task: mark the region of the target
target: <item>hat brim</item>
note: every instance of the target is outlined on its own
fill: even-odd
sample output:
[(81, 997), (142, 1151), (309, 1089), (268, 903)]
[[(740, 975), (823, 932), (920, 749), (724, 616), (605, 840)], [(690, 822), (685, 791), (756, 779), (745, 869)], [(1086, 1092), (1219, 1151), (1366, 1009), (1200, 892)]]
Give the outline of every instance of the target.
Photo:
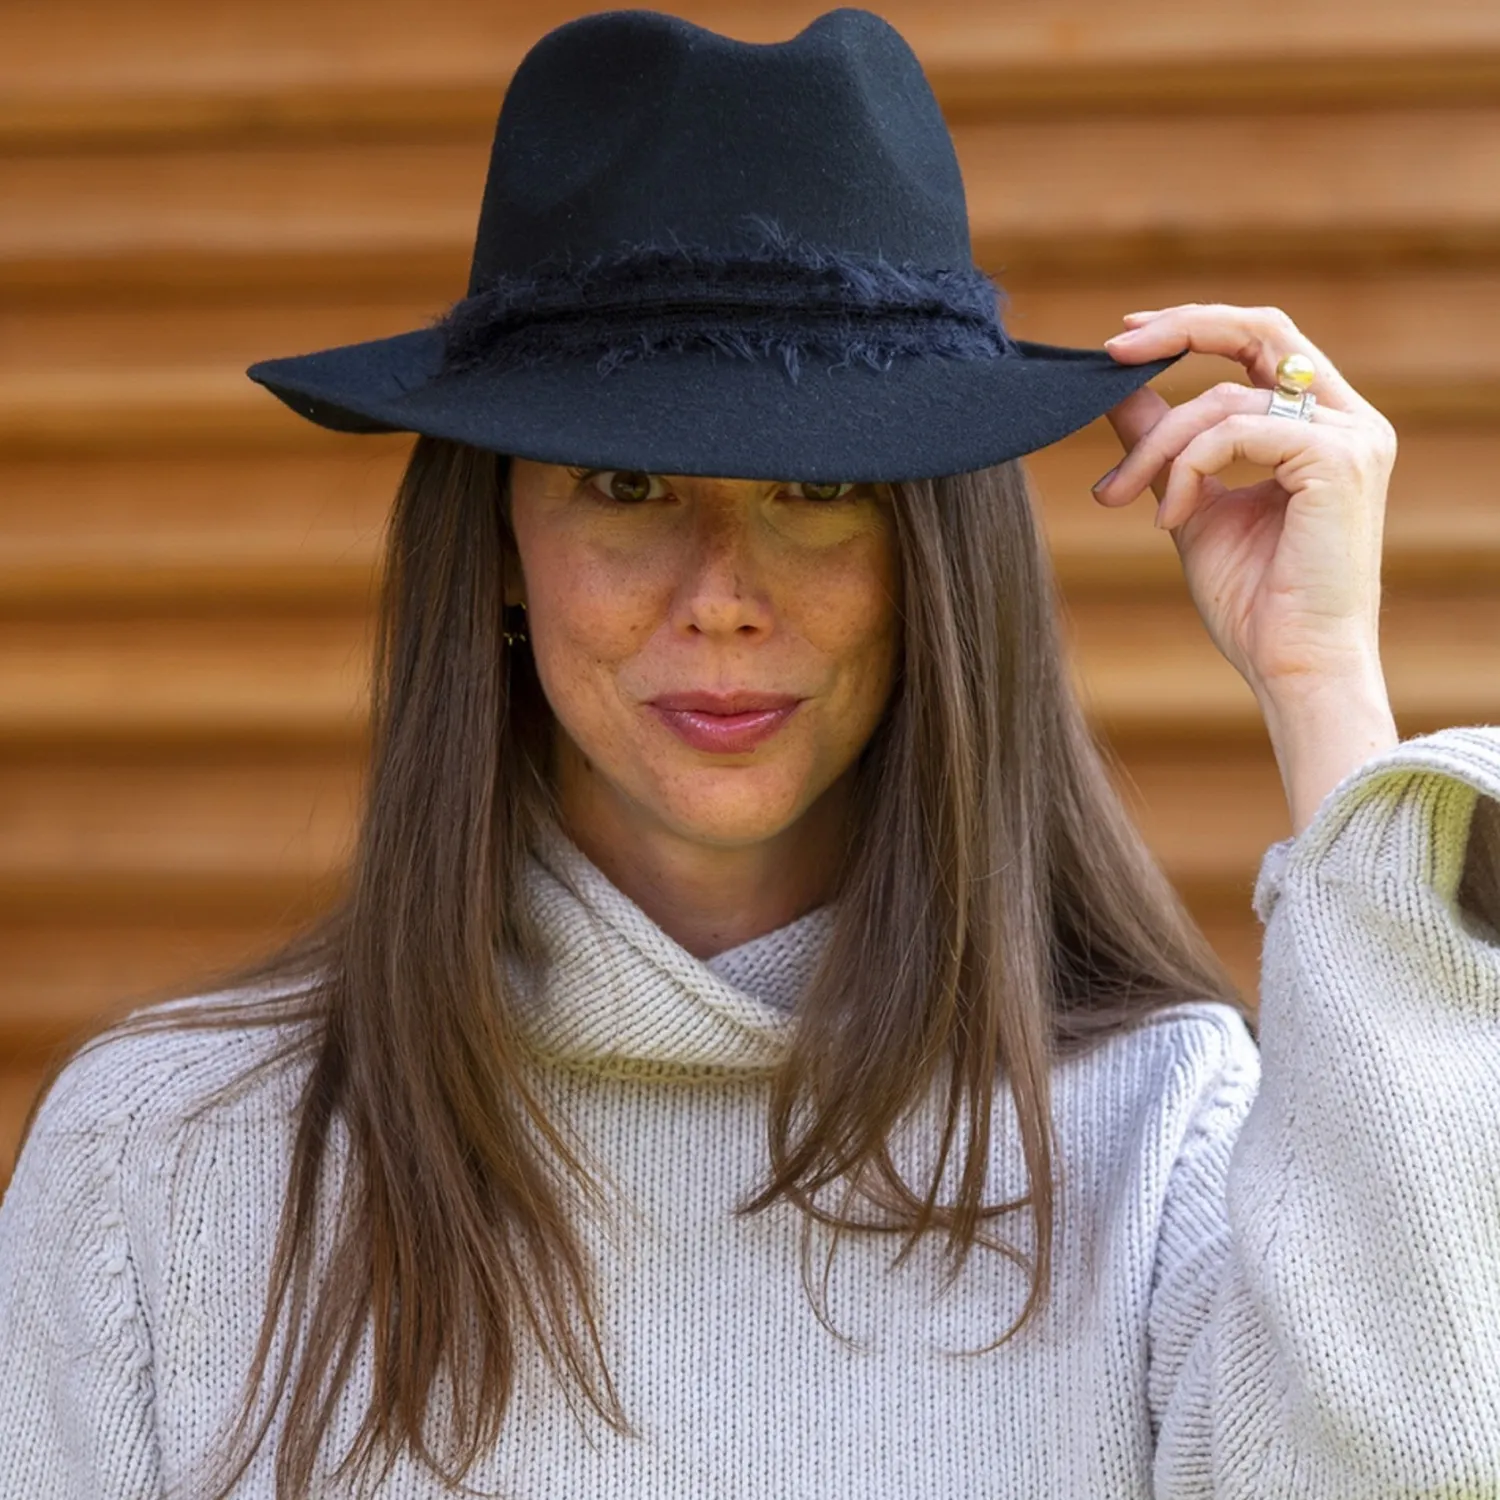
[(1106, 352), (1017, 340), (1017, 353), (999, 359), (898, 358), (886, 370), (805, 360), (795, 384), (778, 358), (746, 359), (710, 349), (633, 358), (604, 376), (588, 361), (439, 376), (442, 334), (431, 328), (253, 365), (247, 373), (302, 416), (329, 429), (357, 433), (404, 431), (432, 435), (536, 461), (656, 472), (824, 482), (871, 482), (933, 477), (983, 468), (1047, 447), (1092, 422), (1183, 356), (1121, 365)]

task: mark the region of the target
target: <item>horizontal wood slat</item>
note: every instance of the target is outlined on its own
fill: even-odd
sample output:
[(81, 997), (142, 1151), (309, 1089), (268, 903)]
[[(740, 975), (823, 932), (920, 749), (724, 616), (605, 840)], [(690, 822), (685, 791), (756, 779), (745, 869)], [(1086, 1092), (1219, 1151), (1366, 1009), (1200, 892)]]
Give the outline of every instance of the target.
[(101, 458), (78, 455), (0, 465), (0, 552), (106, 538), (123, 542), (146, 535), (191, 538), (206, 548), (220, 537), (257, 538), (257, 546), (279, 545), (293, 553), (312, 537), (367, 537), (381, 531), (411, 441), (410, 436), (333, 438), (317, 455), (117, 455)]
[(79, 913), (72, 921), (40, 918), (18, 926), (0, 927), (0, 948), (7, 960), (0, 972), (0, 1050), (17, 1055), (36, 1054), (86, 1030), (103, 1019), (176, 994), (209, 992), (223, 973), (260, 957), (293, 931), (291, 923), (193, 920), (195, 913), (166, 908), (154, 917), (144, 914), (129, 924)]
[[(1215, 648), (1187, 594), (1175, 599), (1119, 595), (1113, 600), (1092, 592), (1070, 606), (1067, 617), (1074, 646), (1075, 680), (1087, 710), (1107, 735), (1143, 739), (1263, 735), (1263, 716), (1247, 684)], [(1412, 588), (1385, 591), (1381, 614), (1381, 656), (1401, 732), (1408, 736), (1456, 723), (1500, 722), (1500, 592), (1490, 589), (1464, 595), (1455, 589), (1427, 592)]]
[(378, 554), (410, 437), (331, 443), (332, 452), (297, 456), (118, 456), (106, 459), (69, 458), (0, 464), (0, 613), (78, 613), (128, 608), (168, 612), (181, 607), (246, 611), (309, 608), (353, 610), (372, 607)]
[(241, 387), (255, 391), (242, 372), (251, 361), (297, 350), (383, 337), (423, 326), (442, 313), (442, 305), (418, 288), (386, 296), (252, 297), (229, 288), (211, 297), (23, 297), (7, 305), (0, 326), (0, 352), (7, 374), (24, 367), (43, 380), (76, 375), (108, 382), (169, 377), (190, 380), (200, 373), (238, 377)]
[(457, 143), (346, 144), (295, 150), (173, 150), (122, 158), (116, 153), (0, 157), (0, 200), (26, 202), (32, 211), (0, 224), (0, 289), (103, 282), (171, 284), (184, 274), (210, 284), (254, 280), (279, 287), (300, 281), (335, 288), (367, 277), (400, 285), (415, 267), (435, 266), (462, 291), (487, 164), (487, 143), (476, 140)]
[[(986, 120), (954, 127), (977, 259), (1014, 277), (1028, 271), (1151, 269), (1169, 254), (1176, 267), (1284, 264), (1289, 240), (1304, 265), (1491, 257), (1500, 245), (1500, 109), (1496, 107), (1238, 115), (1196, 120), (1189, 134), (1176, 117)], [(173, 149), (123, 158), (118, 152), (0, 157), (0, 200), (27, 204), (28, 212), (0, 218), (0, 288), (229, 285), (338, 290), (412, 286), (442, 277), (462, 296), (488, 157), (488, 138), (448, 142), (346, 143), (286, 149)]]
[(238, 746), (235, 754), (186, 760), (106, 758), (96, 762), (56, 759), (0, 760), (0, 885), (12, 899), (26, 903), (38, 888), (62, 889), (73, 880), (81, 891), (120, 884), (212, 882), (224, 879), (275, 884), (292, 880), (321, 883), (342, 869), (351, 847), (359, 794), (359, 761), (351, 755), (317, 754), (249, 756)]
[[(162, 3), (124, 10), (103, 0), (12, 0), (0, 42), (0, 142), (159, 139), (188, 132), (263, 136), (271, 132), (412, 132), (469, 128), (490, 123), (509, 77), (527, 48), (549, 28), (588, 10), (588, 6), (550, 4), (495, 8), (460, 0), (424, 7), (420, 29), (402, 7), (327, 0), (314, 8), (276, 0), (245, 9)], [(1159, 0), (1122, 9), (1106, 0), (1044, 0), (1025, 7), (975, 8), (963, 0), (894, 0), (880, 9), (916, 50), (949, 115), (971, 112), (1145, 108), (1303, 107), (1307, 101), (1380, 102), (1492, 97), (1500, 86), (1500, 30), (1490, 6), (1455, 0), (1414, 9), (1391, 0), (1367, 0), (1356, 33), (1344, 6), (1312, 7), (1281, 0), (1243, 14), (1231, 7), (1191, 10)], [(786, 40), (820, 12), (816, 4), (694, 4), (691, 19), (744, 41)]]
[(0, 622), (0, 743), (303, 741), (353, 742), (362, 736), (368, 664), (368, 624), (365, 616), (336, 614), (302, 619), (130, 618), (102, 624), (74, 618)]
[(1220, 118), (1195, 117), (1189, 132), (1180, 118), (1094, 119), (1053, 122), (985, 121), (954, 132), (968, 193), (974, 242), (980, 263), (1062, 269), (1152, 266), (1169, 254), (1175, 266), (1280, 266), (1293, 244), (1297, 262), (1344, 267), (1414, 258), (1491, 257), (1500, 241), (1494, 181), (1500, 173), (1500, 109), (1436, 109), (1329, 113), (1257, 111)]

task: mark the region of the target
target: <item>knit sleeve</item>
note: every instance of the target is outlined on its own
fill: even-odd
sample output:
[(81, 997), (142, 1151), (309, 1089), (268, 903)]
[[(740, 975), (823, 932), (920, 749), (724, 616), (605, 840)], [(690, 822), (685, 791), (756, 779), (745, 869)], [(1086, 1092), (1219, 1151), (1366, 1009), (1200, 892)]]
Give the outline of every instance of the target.
[(1254, 894), (1263, 933), (1258, 1086), (1249, 1063), (1229, 1052), (1217, 1079), (1202, 1095), (1193, 1128), (1171, 1178), (1150, 1318), (1156, 1500), (1408, 1500), (1416, 1495), (1468, 1500), (1500, 1496), (1500, 860), (1500, 726), (1455, 728), (1406, 742), (1372, 759), (1332, 790), (1303, 834), (1267, 851)]
[(99, 1069), (88, 1061), (71, 1063), (39, 1112), (0, 1208), (0, 1459), (0, 1500), (155, 1500), (162, 1492), (152, 1413), (151, 1347), (121, 1188), (121, 1166), (130, 1136), (130, 1119), (106, 1099), (88, 1097)]

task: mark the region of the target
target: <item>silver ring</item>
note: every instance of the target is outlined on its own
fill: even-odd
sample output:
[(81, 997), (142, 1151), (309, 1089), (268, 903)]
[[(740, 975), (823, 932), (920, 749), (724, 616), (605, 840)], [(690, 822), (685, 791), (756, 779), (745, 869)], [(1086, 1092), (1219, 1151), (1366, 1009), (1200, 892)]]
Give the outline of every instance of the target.
[(1267, 414), (1303, 421), (1310, 421), (1318, 400), (1311, 392), (1305, 392), (1297, 397), (1286, 396), (1279, 390), (1272, 390)]

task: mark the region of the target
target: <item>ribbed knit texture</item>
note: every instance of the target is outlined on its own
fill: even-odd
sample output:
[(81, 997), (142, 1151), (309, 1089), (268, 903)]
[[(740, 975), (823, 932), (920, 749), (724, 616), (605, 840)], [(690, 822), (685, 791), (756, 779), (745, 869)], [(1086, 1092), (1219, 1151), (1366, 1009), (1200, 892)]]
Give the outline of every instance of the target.
[[(516, 1411), (472, 1484), (517, 1500), (979, 1500), (1145, 1500), (1495, 1500), (1500, 1478), (1500, 911), (1465, 909), (1457, 899), (1478, 799), (1500, 799), (1500, 726), (1449, 728), (1378, 755), (1334, 789), (1302, 835), (1266, 851), (1252, 898), (1264, 928), (1260, 1052), (1227, 1006), (1190, 1003), (1056, 1071), (1062, 1209), (1053, 1300), (1042, 1320), (993, 1354), (952, 1358), (997, 1336), (1020, 1311), (1025, 1274), (982, 1249), (942, 1296), (937, 1240), (892, 1272), (890, 1239), (846, 1238), (832, 1264), (827, 1311), (853, 1348), (819, 1325), (799, 1280), (795, 1210), (736, 1218), (732, 1207), (762, 1176), (767, 1066), (795, 1039), (795, 998), (823, 947), (826, 910), (704, 965), (673, 943), (575, 851), (552, 851), (531, 886), (560, 948), (528, 1022), (551, 1057), (536, 1074), (605, 1181), (611, 1209), (579, 1219), (598, 1270), (606, 1350), (637, 1440), (575, 1420), (536, 1356), (527, 1354)], [(0, 1490), (6, 1500), (119, 1500), (176, 1495), (237, 1396), (255, 1334), (286, 1164), (297, 1064), (193, 1122), (186, 1110), (269, 1043), (251, 1033), (144, 1037), (91, 1052), (71, 1065), (45, 1105), (0, 1212)], [(989, 1201), (1024, 1190), (1013, 1107), (1000, 1089)], [(892, 1144), (896, 1164), (917, 1184), (935, 1149), (931, 1104)], [(379, 1492), (387, 1500), (438, 1496), (424, 1470), (402, 1462)], [(338, 1415), (333, 1452), (342, 1452), (369, 1392), (366, 1364)], [(269, 1453), (235, 1493), (271, 1496)], [(1024, 1213), (999, 1227), (1029, 1250)]]

